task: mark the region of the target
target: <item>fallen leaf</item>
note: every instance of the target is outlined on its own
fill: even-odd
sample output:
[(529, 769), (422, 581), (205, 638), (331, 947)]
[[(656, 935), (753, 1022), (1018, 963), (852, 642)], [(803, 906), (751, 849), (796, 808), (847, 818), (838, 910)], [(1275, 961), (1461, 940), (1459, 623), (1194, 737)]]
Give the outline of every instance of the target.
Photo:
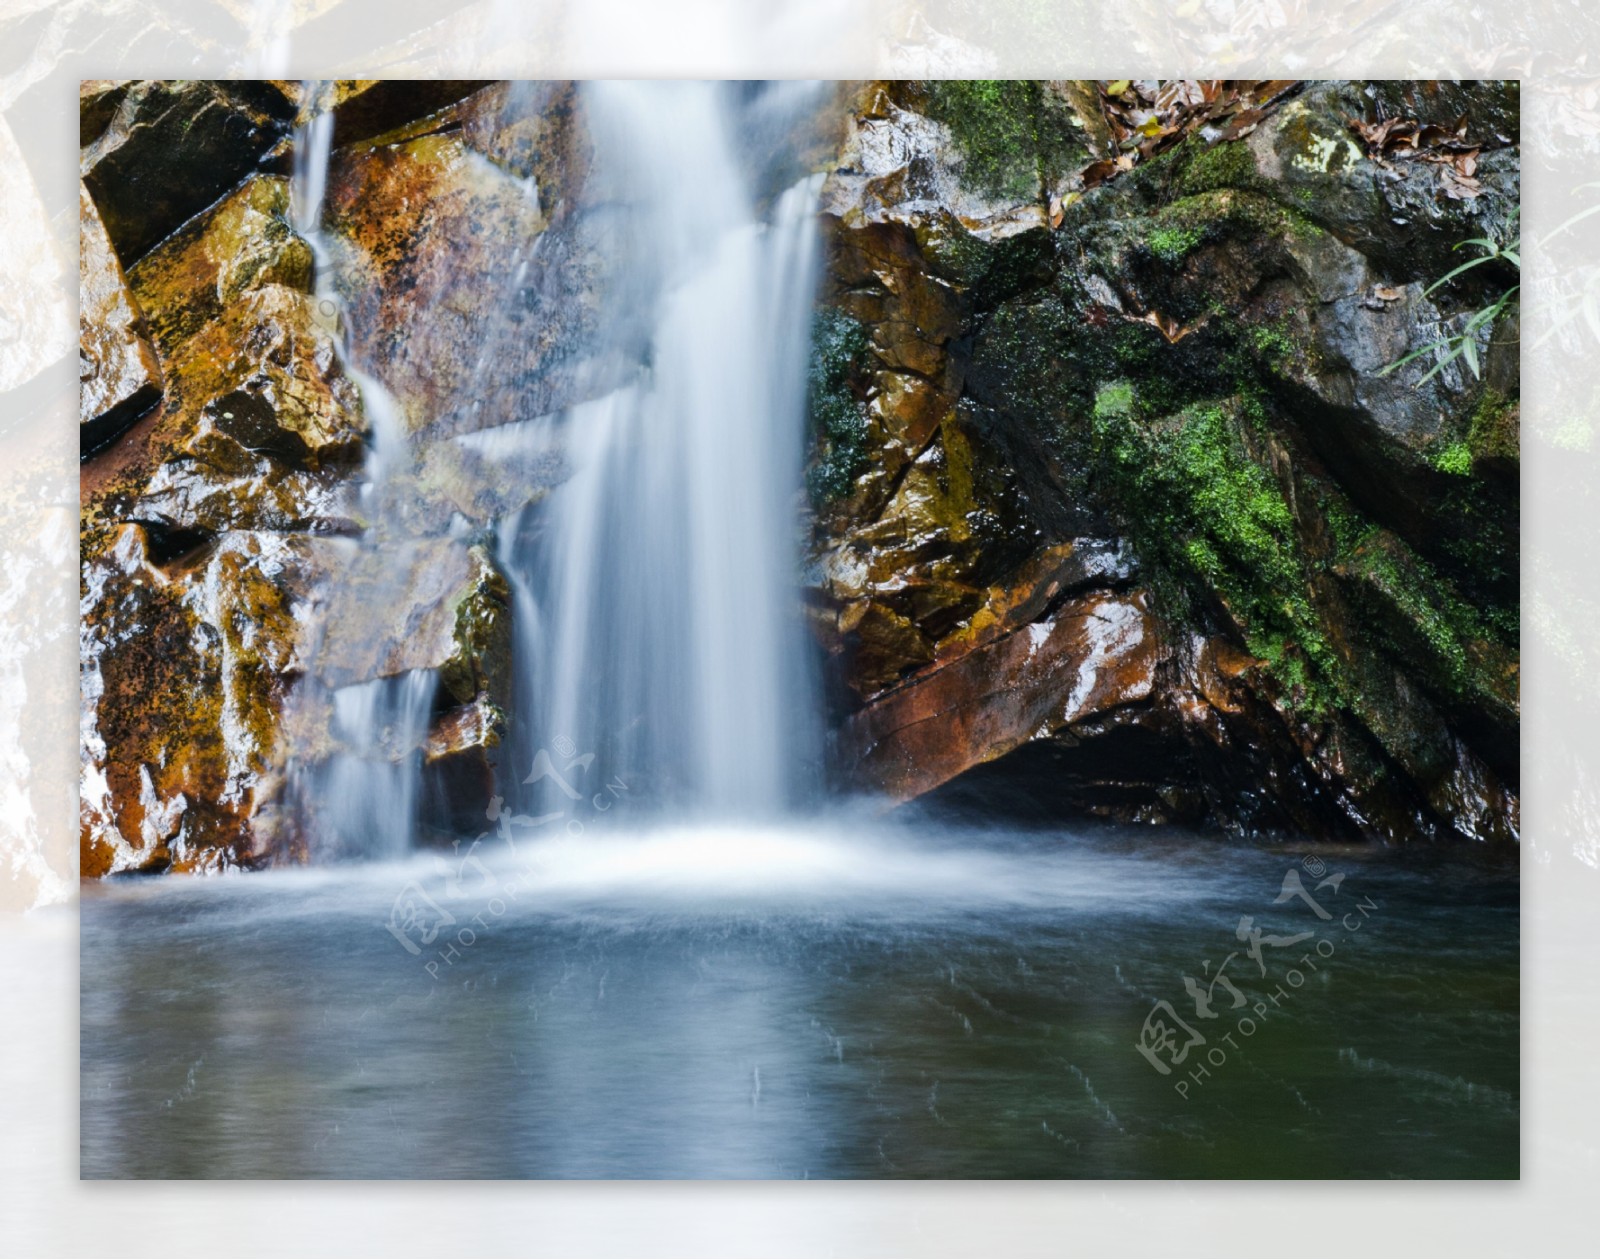
[(1155, 327), (1169, 344), (1175, 344), (1202, 327), (1209, 321), (1209, 314), (1204, 315), (1189, 325), (1181, 325), (1175, 320), (1158, 311), (1153, 310), (1135, 318), (1140, 322), (1145, 322)]
[(1081, 174), (1086, 189), (1096, 187), (1118, 172), (1117, 159), (1103, 159), (1085, 166)]
[(1445, 165), (1440, 168), (1442, 177), (1441, 184), (1446, 195), (1457, 200), (1466, 200), (1476, 198), (1483, 190), (1481, 183), (1474, 178), (1460, 175), (1452, 165)]

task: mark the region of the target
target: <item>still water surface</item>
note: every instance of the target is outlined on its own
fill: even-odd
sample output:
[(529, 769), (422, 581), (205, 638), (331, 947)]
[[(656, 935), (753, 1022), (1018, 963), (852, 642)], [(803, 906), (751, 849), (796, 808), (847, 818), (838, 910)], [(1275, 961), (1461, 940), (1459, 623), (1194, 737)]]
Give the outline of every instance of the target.
[[(82, 903), (81, 1168), (88, 1178), (775, 1177), (1516, 1177), (1518, 1170), (1518, 888), (1514, 872), (1396, 852), (1264, 849), (1112, 832), (918, 835), (845, 822), (777, 831), (685, 830), (521, 844), (481, 864), (428, 854), (404, 863), (86, 886)], [(1207, 1040), (1164, 1077), (1134, 1047), (1147, 1016), (1160, 1000)], [(1197, 1018), (1183, 977), (1204, 989), (1229, 955), (1226, 972), (1246, 1001), (1212, 988), (1212, 1020)], [(1323, 920), (1298, 896), (1274, 906), (1290, 869), (1331, 918)], [(1243, 915), (1263, 937), (1264, 979), (1237, 932)]]

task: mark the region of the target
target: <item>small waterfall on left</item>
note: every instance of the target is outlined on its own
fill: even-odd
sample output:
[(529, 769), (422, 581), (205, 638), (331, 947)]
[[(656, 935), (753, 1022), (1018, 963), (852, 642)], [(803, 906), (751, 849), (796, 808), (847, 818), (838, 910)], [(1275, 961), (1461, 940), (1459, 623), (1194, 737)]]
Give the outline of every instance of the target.
[[(423, 752), (438, 686), (437, 670), (385, 670), (385, 661), (362, 658), (350, 645), (373, 641), (371, 633), (399, 604), (419, 541), (408, 534), (390, 488), (414, 458), (403, 413), (383, 384), (354, 363), (347, 336), (345, 309), (333, 280), (334, 263), (322, 222), (336, 119), (319, 80), (303, 85), (308, 115), (296, 134), (291, 191), (293, 227), (310, 245), (314, 259), (314, 295), (319, 323), (331, 338), (345, 375), (358, 387), (370, 433), (359, 496), (359, 515), (366, 525), (359, 538), (336, 540), (334, 571), (327, 576), (308, 656), (310, 666), (292, 703), (298, 738), (291, 746), (287, 784), (296, 827), (311, 858), (392, 858), (413, 847)], [(307, 731), (326, 731), (332, 747), (319, 749)]]

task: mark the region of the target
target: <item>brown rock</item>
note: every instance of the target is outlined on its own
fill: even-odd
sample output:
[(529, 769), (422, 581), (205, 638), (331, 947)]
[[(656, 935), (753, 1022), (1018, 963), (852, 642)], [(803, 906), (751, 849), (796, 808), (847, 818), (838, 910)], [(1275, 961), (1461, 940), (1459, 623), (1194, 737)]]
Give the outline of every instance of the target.
[(265, 176), (251, 179), (142, 260), (130, 273), (131, 288), (147, 319), (164, 371), (165, 395), (162, 406), (84, 466), (81, 499), (86, 522), (136, 519), (175, 529), (231, 530), (351, 529), (354, 510), (351, 479), (362, 455), (366, 428), (359, 393), (344, 373), (309, 288), (310, 251), (287, 225), (287, 181)]
[[(124, 266), (130, 266), (160, 241), (243, 179), (291, 130), (297, 104), (276, 85), (266, 81), (143, 80), (129, 85), (104, 130), (82, 153), (81, 172), (101, 214), (112, 245)], [(100, 97), (80, 102), (88, 112), (91, 128)]]
[(485, 549), (444, 538), (393, 542), (378, 551), (342, 539), (338, 544), (340, 562), (320, 621), (326, 628), (311, 666), (324, 683), (333, 688), (421, 669), (437, 670), (446, 693), (462, 705), (483, 698), (500, 707), (508, 701), (510, 682), (510, 615), (508, 586)]
[(1054, 616), (998, 638), (947, 665), (935, 667), (848, 718), (839, 736), (845, 759), (858, 781), (898, 801), (920, 795), (977, 765), (1000, 757), (1027, 742), (1120, 707), (1150, 700), (1162, 651), (1161, 640), (1142, 593), (1124, 596), (1102, 591), (1066, 603)]
[(102, 135), (115, 116), (134, 80), (88, 79), (80, 81), (80, 148), (86, 147)]
[(164, 352), (173, 353), (244, 294), (276, 284), (309, 295), (312, 291), (313, 256), (309, 244), (290, 226), (291, 196), (289, 180), (281, 176), (253, 175), (202, 215), (195, 217), (130, 270), (130, 278), (142, 298), (154, 338)]
[(443, 436), (535, 418), (616, 387), (626, 370), (616, 355), (602, 355), (596, 339), (608, 259), (593, 216), (578, 216), (550, 230), (550, 211), (528, 185), (473, 149), (460, 135), (433, 134), (398, 144), (336, 155), (330, 177), (327, 224), (334, 241), (338, 285), (347, 298), (354, 359), (380, 379), (398, 400), (411, 430)]
[[(464, 81), (425, 79), (390, 79), (386, 80), (336, 80), (324, 85), (318, 108), (333, 108), (334, 121), (333, 145), (341, 147), (384, 139), (391, 133), (410, 127), (426, 126), (429, 121), (441, 124), (457, 121), (448, 111), (467, 97), (491, 85), (485, 81)], [(434, 118), (444, 112), (446, 117)]]
[(115, 439), (130, 423), (154, 405), (161, 397), (161, 370), (154, 350), (144, 335), (143, 316), (129, 288), (87, 188), (80, 185), (80, 446), (86, 453)]
[(494, 795), (501, 739), (506, 727), (505, 712), (482, 695), (469, 704), (458, 707), (441, 716), (430, 731), (423, 749), (424, 825), (457, 834), (483, 829), (486, 805)]
[(145, 527), (131, 523), (86, 544), (83, 567), (81, 716), (81, 864), (85, 877), (127, 870), (199, 870), (254, 863), (267, 854), (272, 838), (254, 828), (255, 815), (272, 790), (281, 710), (293, 678), (304, 666), (307, 602), (324, 561), (319, 540), (310, 537), (237, 533), (170, 559)]

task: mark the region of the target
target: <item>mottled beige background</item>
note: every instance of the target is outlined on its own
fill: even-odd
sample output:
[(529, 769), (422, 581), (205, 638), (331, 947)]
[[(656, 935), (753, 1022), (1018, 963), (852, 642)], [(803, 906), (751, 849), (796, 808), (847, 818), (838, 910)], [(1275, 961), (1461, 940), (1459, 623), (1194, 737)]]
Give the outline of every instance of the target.
[[(1600, 1043), (1600, 738), (1596, 738), (1600, 495), (1595, 476), (1600, 414), (1600, 215), (1557, 229), (1600, 198), (1600, 8), (1577, 0), (1061, 0), (894, 2), (890, 0), (479, 0), (0, 0), (0, 865), (0, 1249), (16, 1254), (474, 1253), (878, 1254), (1554, 1254), (1593, 1251), (1592, 1198), (1600, 1168), (1600, 1095), (1593, 1066)], [(1524, 1180), (1520, 1186), (1252, 1185), (633, 1185), (211, 1186), (78, 1184), (76, 1017), (76, 386), (71, 374), (76, 262), (76, 83), (79, 78), (147, 76), (746, 77), (1228, 75), (1259, 77), (1521, 77), (1525, 80), (1524, 722)]]

